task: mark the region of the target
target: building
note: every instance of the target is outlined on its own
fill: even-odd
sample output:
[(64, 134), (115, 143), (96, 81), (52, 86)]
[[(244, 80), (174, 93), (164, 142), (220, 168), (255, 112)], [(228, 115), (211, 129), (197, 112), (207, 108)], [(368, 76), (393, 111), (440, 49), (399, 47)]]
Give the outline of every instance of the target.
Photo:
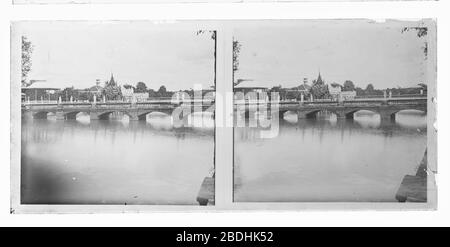
[(303, 84), (302, 84), (296, 87), (286, 89), (284, 95), (281, 95), (282, 100), (301, 100), (303, 94), (303, 99), (306, 99), (310, 93), (311, 86), (308, 85), (304, 79)]
[(148, 92), (142, 93), (135, 93), (133, 87), (129, 87), (127, 88), (122, 86), (121, 90), (123, 99), (128, 102), (140, 102), (147, 101), (149, 97), (149, 93)]
[[(244, 97), (247, 97), (246, 100), (258, 100), (258, 95), (264, 95), (265, 93), (264, 99), (259, 99), (264, 101), (268, 100), (268, 96), (269, 88), (262, 86), (261, 83), (256, 82), (251, 80), (246, 80), (246, 82), (242, 83), (243, 81), (234, 87), (234, 96), (235, 100), (244, 100)], [(243, 85), (240, 84), (245, 84)]]
[(316, 81), (317, 84), (325, 84), (325, 83), (322, 78), (321, 75), (320, 70), (319, 73), (318, 77)]
[(98, 97), (100, 97), (102, 95), (103, 87), (100, 86), (100, 81), (98, 78), (96, 81), (96, 85), (91, 87), (88, 89), (90, 93), (97, 96)]
[(117, 84), (114, 78), (112, 73), (111, 72), (111, 76), (110, 80), (105, 82), (105, 87), (110, 86), (117, 86)]
[(336, 83), (332, 83), (328, 86), (328, 90), (330, 95), (333, 100), (335, 100), (339, 99), (342, 91), (342, 86), (340, 84)]
[(132, 95), (133, 97), (134, 92), (134, 88), (132, 87), (125, 87), (123, 85), (121, 89), (122, 95), (125, 99), (131, 99)]
[[(356, 92), (355, 90), (351, 91), (343, 91), (343, 87), (340, 84), (336, 83), (327, 84), (328, 92), (332, 100), (340, 100), (338, 101), (346, 100), (350, 100), (355, 98), (356, 96)], [(325, 85), (325, 80), (324, 82), (322, 78), (320, 72), (319, 73), (318, 77), (315, 82), (320, 85), (321, 84)]]
[(303, 82), (304, 83), (296, 87), (288, 89), (290, 90), (288, 91), (295, 91), (305, 95), (309, 94), (311, 88), (312, 87), (307, 84), (307, 80), (308, 79), (304, 78)]
[(329, 84), (328, 89), (330, 96), (332, 99), (333, 100), (341, 100), (339, 101), (346, 100), (350, 100), (355, 98), (357, 94), (358, 93), (354, 90), (350, 91), (343, 91), (341, 85), (337, 83), (331, 83), (333, 84)]
[(122, 100), (122, 95), (121, 88), (116, 82), (113, 76), (113, 74), (111, 74), (111, 78), (110, 80), (105, 82), (105, 87), (104, 87), (102, 92), (105, 97), (105, 99), (109, 101), (111, 100), (115, 101), (120, 100)]
[(133, 101), (136, 102), (143, 102), (148, 100), (149, 98), (149, 94), (148, 92), (144, 92), (142, 93), (133, 93), (133, 94), (132, 98), (133, 96), (132, 103)]
[(239, 83), (239, 84), (234, 86), (234, 93), (245, 93), (243, 94), (252, 93), (266, 93), (270, 90), (268, 88), (261, 85), (262, 84), (254, 81), (251, 81), (249, 80), (244, 83)]
[(58, 94), (61, 90), (60, 88), (52, 87), (48, 85), (45, 81), (32, 81), (32, 82), (29, 86), (23, 87), (21, 89), (21, 97), (22, 101), (54, 101), (58, 100)]
[(340, 94), (340, 95), (339, 99), (342, 100), (351, 100), (355, 98), (356, 96), (356, 91), (352, 90), (354, 91), (342, 91)]

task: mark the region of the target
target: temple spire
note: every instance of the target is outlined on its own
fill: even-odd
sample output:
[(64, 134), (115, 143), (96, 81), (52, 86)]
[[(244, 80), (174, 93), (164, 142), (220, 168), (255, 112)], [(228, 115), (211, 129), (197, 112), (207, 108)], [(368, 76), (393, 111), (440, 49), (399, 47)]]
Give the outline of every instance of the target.
[(116, 83), (114, 79), (113, 74), (114, 73), (111, 73), (111, 78), (109, 82), (109, 85), (114, 85), (115, 87)]
[(319, 69), (319, 73), (317, 81), (319, 83), (323, 83), (322, 76), (321, 78), (320, 67)]

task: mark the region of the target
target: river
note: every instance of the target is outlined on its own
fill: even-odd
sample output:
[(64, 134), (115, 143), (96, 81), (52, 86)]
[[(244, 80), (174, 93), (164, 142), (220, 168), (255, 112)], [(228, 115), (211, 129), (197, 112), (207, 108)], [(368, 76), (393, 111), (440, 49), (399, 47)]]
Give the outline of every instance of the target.
[(396, 202), (395, 195), (403, 178), (407, 174), (414, 175), (426, 148), (426, 115), (416, 111), (404, 111), (397, 113), (396, 122), (381, 125), (379, 115), (362, 111), (356, 113), (354, 120), (337, 120), (333, 114), (324, 114), (316, 119), (297, 120), (296, 115), (287, 113), (280, 123), (279, 134), (275, 138), (265, 139), (260, 138), (260, 128), (235, 128), (234, 163), (234, 201), (239, 202)]
[[(173, 128), (170, 115), (149, 114), (146, 121), (128, 121), (127, 117), (121, 120), (89, 120), (89, 116), (79, 113), (76, 120), (56, 121), (54, 116), (49, 116), (47, 120), (22, 119), (21, 190), (21, 200), (23, 204), (145, 204), (168, 205), (198, 205), (196, 198), (204, 177), (209, 175), (214, 166), (214, 121), (211, 116), (205, 115), (197, 117), (186, 128)], [(199, 120), (206, 124), (200, 128)]]

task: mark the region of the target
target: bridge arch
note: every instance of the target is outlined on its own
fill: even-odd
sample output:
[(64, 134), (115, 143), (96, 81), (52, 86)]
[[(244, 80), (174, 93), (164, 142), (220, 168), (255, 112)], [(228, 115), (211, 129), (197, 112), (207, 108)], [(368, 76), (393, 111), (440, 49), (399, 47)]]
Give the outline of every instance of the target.
[(318, 113), (325, 110), (326, 109), (308, 109), (310, 110), (305, 110), (297, 111), (297, 117), (300, 119), (307, 119), (316, 118)]
[(382, 123), (395, 122), (396, 114), (400, 109), (390, 108), (368, 108), (362, 107), (360, 108), (356, 108), (338, 111), (336, 113), (337, 117), (341, 119), (354, 119), (354, 117), (355, 113), (360, 112), (371, 112), (380, 116), (380, 120)]
[(407, 108), (396, 110), (391, 112), (390, 115), (390, 119), (392, 120), (396, 120), (398, 113), (405, 112), (409, 112), (413, 111), (419, 113), (426, 114), (427, 112), (427, 110), (423, 108), (415, 107), (410, 108), (412, 109)]
[(289, 114), (293, 114), (297, 115), (297, 111), (293, 110), (280, 110), (279, 113), (279, 118), (282, 119), (286, 116), (285, 115), (289, 113)]
[[(88, 114), (91, 112), (87, 111), (77, 110), (78, 111), (73, 111), (61, 113), (63, 114), (62, 119), (66, 119), (67, 120), (71, 119), (72, 120), (76, 120), (78, 114), (80, 113), (84, 113)], [(58, 113), (57, 114), (58, 116)]]
[(133, 115), (129, 112), (128, 111), (112, 110), (108, 110), (110, 111), (97, 112), (95, 113), (91, 112), (90, 117), (91, 115), (91, 120), (109, 120), (112, 113), (121, 113), (128, 116), (131, 119), (133, 119)]
[(397, 113), (406, 112), (412, 112), (424, 114), (427, 114), (427, 110), (422, 108), (423, 109), (419, 108), (413, 108), (409, 109), (402, 109), (398, 111), (394, 112), (397, 114)]
[(47, 119), (49, 113), (54, 113), (52, 114), (56, 113), (54, 111), (50, 111), (42, 110), (44, 111), (40, 111), (34, 112), (32, 115), (34, 120), (35, 119)]
[(380, 121), (383, 122), (395, 122), (397, 113), (411, 110), (418, 111), (426, 113), (426, 109), (423, 107), (410, 106), (412, 107), (394, 108), (382, 108), (380, 109), (368, 108), (350, 109), (352, 110), (341, 111), (336, 113), (338, 117), (339, 118), (354, 119), (354, 117), (355, 113), (363, 111), (370, 112), (377, 114), (380, 116)]
[(337, 116), (339, 118), (354, 119), (354, 117), (355, 113), (360, 112), (370, 112), (374, 114), (378, 114), (381, 115), (381, 114), (378, 110), (369, 108), (359, 108), (355, 109), (352, 109), (344, 111), (338, 111), (335, 113)]
[(148, 110), (150, 111), (139, 112), (137, 115), (137, 119), (140, 120), (144, 121), (146, 120), (148, 115), (151, 114), (160, 114), (168, 116), (171, 116), (172, 112), (173, 111), (165, 110)]
[(412, 107), (405, 107), (398, 109), (397, 109), (394, 111), (393, 111), (395, 114), (400, 112), (409, 111), (414, 111), (421, 112), (426, 114), (427, 112), (427, 111), (426, 107), (414, 106), (410, 106)]

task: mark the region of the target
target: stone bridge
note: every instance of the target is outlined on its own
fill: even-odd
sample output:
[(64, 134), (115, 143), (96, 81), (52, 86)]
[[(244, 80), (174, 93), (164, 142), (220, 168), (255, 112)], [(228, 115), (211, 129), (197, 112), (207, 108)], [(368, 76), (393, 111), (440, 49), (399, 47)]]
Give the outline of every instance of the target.
[[(33, 103), (22, 103), (22, 111), (31, 113), (34, 118), (47, 118), (47, 114), (51, 113), (55, 114), (57, 120), (75, 119), (78, 113), (83, 112), (90, 115), (91, 120), (108, 120), (112, 112), (119, 112), (128, 116), (130, 120), (145, 120), (147, 114), (154, 112), (161, 112), (169, 115), (178, 114), (182, 117), (195, 112), (208, 112), (215, 113), (215, 109), (214, 102), (201, 100), (181, 103), (174, 103), (170, 101), (153, 101), (132, 103), (124, 102), (84, 103), (75, 102)], [(379, 114), (382, 121), (391, 120), (395, 120), (396, 113), (403, 110), (417, 110), (427, 112), (427, 97), (417, 97), (413, 98), (379, 98), (358, 99), (342, 101), (338, 102), (334, 101), (317, 101), (309, 102), (283, 101), (278, 103), (278, 112), (281, 119), (286, 112), (291, 112), (296, 113), (299, 119), (311, 118), (315, 118), (318, 112), (325, 111), (333, 113), (340, 119), (352, 119), (356, 111), (366, 110)], [(252, 112), (255, 113), (262, 107), (268, 109), (267, 113), (271, 112), (272, 102), (259, 102), (255, 103), (249, 102), (234, 102), (235, 111), (245, 112), (246, 117), (250, 116)]]
[(89, 103), (71, 102), (49, 103), (22, 103), (22, 112), (25, 113), (29, 112), (36, 119), (47, 118), (48, 113), (52, 113), (55, 114), (57, 120), (61, 120), (76, 119), (77, 114), (82, 112), (89, 114), (91, 120), (108, 120), (111, 114), (115, 112), (121, 113), (127, 115), (131, 121), (140, 120), (145, 120), (147, 115), (153, 112), (160, 112), (170, 115), (179, 113), (180, 119), (194, 112), (210, 112), (214, 114), (214, 102), (208, 101), (193, 101), (189, 103), (173, 103), (170, 101), (152, 101), (147, 102), (139, 102), (135, 103), (121, 102)]
[[(395, 120), (396, 113), (403, 110), (417, 110), (427, 112), (427, 97), (418, 97), (414, 98), (373, 98), (348, 100), (339, 102), (335, 101), (294, 102), (279, 102), (278, 107), (278, 112), (281, 119), (287, 111), (297, 114), (298, 119), (316, 118), (318, 112), (325, 111), (333, 113), (337, 116), (338, 119), (353, 119), (354, 113), (363, 110), (371, 111), (380, 115), (381, 121), (391, 121)], [(262, 105), (266, 105), (269, 113), (271, 112), (271, 103), (260, 103), (247, 104), (235, 107), (240, 109), (245, 112), (246, 117), (257, 111)]]

